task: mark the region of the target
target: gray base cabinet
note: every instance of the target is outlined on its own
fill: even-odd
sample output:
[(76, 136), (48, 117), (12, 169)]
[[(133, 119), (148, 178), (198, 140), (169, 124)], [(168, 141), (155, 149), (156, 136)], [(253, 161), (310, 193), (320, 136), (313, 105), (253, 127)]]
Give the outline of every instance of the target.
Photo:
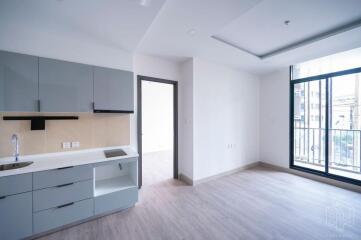
[(0, 239), (13, 240), (20, 239), (32, 235), (32, 200), (32, 192), (23, 193), (9, 196), (7, 196), (4, 198), (0, 199)]
[(49, 209), (55, 207), (62, 206), (67, 204), (91, 198), (93, 197), (93, 183), (93, 180), (84, 181), (62, 185), (44, 189), (33, 191), (33, 212)]
[(93, 216), (93, 199), (89, 199), (78, 202), (72, 203), (62, 206), (35, 213), (34, 216), (34, 234), (40, 233), (46, 231), (69, 224), (73, 222), (79, 221)]
[(112, 211), (125, 209), (135, 205), (138, 200), (137, 173), (137, 158), (129, 158), (127, 159), (76, 166), (5, 177), (0, 177), (0, 239), (14, 240), (32, 236), (60, 228), (67, 225), (91, 218), (98, 215), (102, 215)]
[(130, 207), (135, 204), (134, 203), (138, 201), (138, 190), (139, 189), (136, 187), (131, 188), (116, 192), (112, 193), (111, 193), (97, 197), (94, 198), (94, 205), (95, 213), (96, 215), (101, 214), (102, 214), (113, 211), (117, 209), (121, 208), (125, 209)]
[(24, 174), (16, 175), (5, 177), (0, 178), (0, 197), (5, 196), (32, 191), (32, 175), (33, 174), (29, 173), (28, 174)]

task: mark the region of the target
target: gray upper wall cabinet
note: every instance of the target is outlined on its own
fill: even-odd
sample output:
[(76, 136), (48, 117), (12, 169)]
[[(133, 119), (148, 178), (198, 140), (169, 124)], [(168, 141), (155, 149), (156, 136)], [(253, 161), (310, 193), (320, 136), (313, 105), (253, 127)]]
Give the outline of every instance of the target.
[(14, 53), (4, 51), (0, 51), (0, 111), (4, 112), (9, 111), (31, 112), (38, 111), (38, 57)]
[(93, 85), (92, 66), (82, 64), (63, 61), (44, 58), (39, 58), (39, 87), (40, 109), (41, 112), (92, 112), (93, 92)]
[(94, 67), (94, 111), (113, 112), (121, 112), (130, 113), (134, 112), (134, 87), (133, 74), (132, 72), (113, 69), (98, 67)]
[(134, 113), (134, 84), (132, 72), (64, 61), (21, 54), (4, 51), (0, 51), (0, 112), (94, 112), (109, 112)]

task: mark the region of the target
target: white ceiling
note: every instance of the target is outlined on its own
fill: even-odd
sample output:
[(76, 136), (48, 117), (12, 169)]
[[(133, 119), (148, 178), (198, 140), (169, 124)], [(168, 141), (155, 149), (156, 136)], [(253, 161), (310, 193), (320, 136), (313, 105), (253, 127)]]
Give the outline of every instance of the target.
[[(3, 32), (19, 31), (22, 29), (30, 29), (29, 33), (38, 34), (39, 32), (58, 35), (62, 37), (68, 37), (85, 42), (94, 42), (95, 44), (104, 45), (118, 49), (133, 51), (137, 46), (155, 17), (166, 0), (0, 0), (0, 29), (5, 30)], [(27, 36), (31, 39), (31, 35)]]
[[(284, 53), (267, 59), (262, 60), (253, 55), (212, 38), (213, 35), (221, 36), (241, 47), (260, 54), (282, 47), (334, 28), (357, 19), (361, 19), (361, 0), (249, 0), (245, 1), (241, 0), (234, 1), (230, 0), (217, 1), (187, 0), (180, 1), (174, 0), (168, 0), (164, 5), (137, 50), (143, 52), (179, 60), (194, 56), (208, 59), (261, 75), (295, 63), (361, 46), (361, 27), (319, 41)], [(189, 29), (195, 29), (196, 33), (192, 37), (188, 33)], [(290, 19), (291, 23), (287, 28), (283, 22)]]
[[(361, 0), (314, 0), (310, 1), (300, 0), (273, 0), (271, 1), (264, 1), (241, 16), (223, 28), (216, 36), (258, 55), (264, 55), (291, 44), (296, 43), (347, 24), (361, 18)], [(291, 21), (288, 26), (284, 23), (287, 19)]]
[[(190, 57), (199, 57), (225, 64), (261, 75), (292, 64), (356, 47), (361, 47), (361, 27), (303, 46), (263, 60), (253, 55), (212, 38), (214, 35), (257, 54), (263, 54), (340, 26), (356, 19), (361, 19), (361, 0), (75, 0), (0, 0), (0, 32), (10, 39), (15, 36), (27, 39), (39, 34), (43, 37), (45, 33), (54, 37), (48, 39), (62, 45), (62, 39), (74, 39), (80, 43), (106, 46), (115, 49), (158, 56), (177, 61), (182, 61)], [(285, 20), (291, 20), (290, 26), (283, 25)]]

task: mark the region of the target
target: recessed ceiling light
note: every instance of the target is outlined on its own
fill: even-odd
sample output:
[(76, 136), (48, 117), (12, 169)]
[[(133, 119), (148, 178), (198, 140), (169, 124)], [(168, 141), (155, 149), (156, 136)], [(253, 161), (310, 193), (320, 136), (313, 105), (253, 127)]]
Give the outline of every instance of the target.
[(190, 29), (187, 31), (188, 35), (193, 36), (196, 34), (196, 30), (194, 29)]

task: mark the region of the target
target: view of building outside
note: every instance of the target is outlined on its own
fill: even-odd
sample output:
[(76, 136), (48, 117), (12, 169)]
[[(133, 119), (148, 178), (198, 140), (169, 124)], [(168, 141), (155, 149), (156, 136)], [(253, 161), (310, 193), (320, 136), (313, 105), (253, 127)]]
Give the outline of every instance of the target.
[[(361, 74), (357, 73), (330, 78), (328, 91), (329, 97), (328, 103), (329, 107), (329, 124), (328, 128), (329, 140), (328, 146), (329, 166), (330, 173), (354, 178), (361, 179), (360, 167), (361, 165), (360, 156), (361, 144), (361, 120), (360, 116), (361, 112)], [(296, 165), (323, 171), (325, 170), (325, 144), (326, 104), (326, 79), (318, 80), (300, 83), (294, 85), (294, 160)], [(324, 74), (331, 70), (335, 69), (338, 71), (354, 68), (357, 60), (360, 68), (361, 65), (361, 48), (355, 50), (340, 54), (340, 58), (334, 55), (328, 59), (327, 58), (318, 59), (293, 66), (293, 77), (297, 76), (306, 77), (314, 75)], [(348, 69), (347, 67), (347, 56), (350, 60)], [(342, 62), (342, 66), (335, 64)]]

